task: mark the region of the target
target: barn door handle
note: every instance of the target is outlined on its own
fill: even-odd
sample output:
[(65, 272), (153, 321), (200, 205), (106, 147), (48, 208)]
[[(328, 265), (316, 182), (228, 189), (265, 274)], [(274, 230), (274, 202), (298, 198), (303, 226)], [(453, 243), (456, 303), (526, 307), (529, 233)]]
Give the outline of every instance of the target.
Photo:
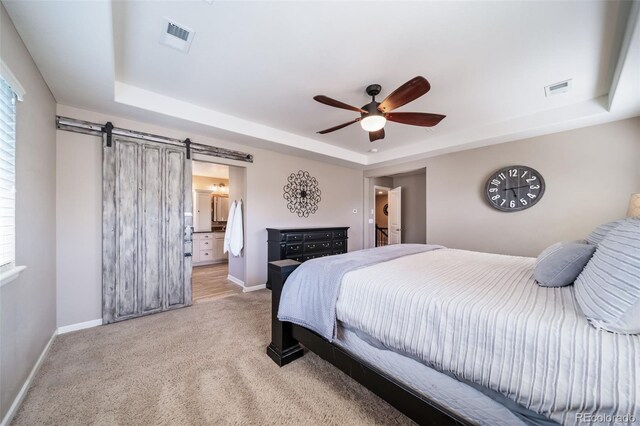
[(184, 238), (185, 239), (184, 244), (185, 251), (184, 256), (187, 257), (192, 257), (193, 245), (193, 237), (192, 239), (193, 231), (193, 227), (189, 226), (185, 226), (184, 233), (185, 233)]

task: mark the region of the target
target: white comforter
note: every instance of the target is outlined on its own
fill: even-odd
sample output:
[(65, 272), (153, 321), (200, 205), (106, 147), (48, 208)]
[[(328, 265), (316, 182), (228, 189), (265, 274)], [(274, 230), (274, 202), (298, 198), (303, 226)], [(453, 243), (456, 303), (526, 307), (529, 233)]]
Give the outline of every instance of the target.
[(620, 335), (596, 329), (588, 323), (575, 301), (572, 286), (561, 288), (544, 288), (537, 285), (532, 276), (534, 259), (448, 249), (444, 249), (403, 257), (347, 273), (343, 278), (337, 305), (337, 319), (364, 332), (391, 348), (422, 360), (428, 365), (499, 392), (527, 408), (564, 424), (577, 424), (589, 418), (606, 423), (624, 423), (631, 415), (640, 422), (640, 336)]

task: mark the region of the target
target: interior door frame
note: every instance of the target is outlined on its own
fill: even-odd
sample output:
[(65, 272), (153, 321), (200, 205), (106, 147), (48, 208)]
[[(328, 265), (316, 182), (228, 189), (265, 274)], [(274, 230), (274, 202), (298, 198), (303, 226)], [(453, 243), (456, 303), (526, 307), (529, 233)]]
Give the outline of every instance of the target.
[[(251, 249), (247, 237), (248, 229), (247, 227), (250, 208), (250, 197), (248, 189), (250, 184), (251, 178), (248, 170), (250, 166), (245, 163), (235, 160), (212, 156), (202, 153), (197, 153), (193, 156), (192, 161), (222, 165), (227, 166), (231, 169), (238, 171), (241, 175), (239, 182), (233, 182), (230, 175), (230, 185), (228, 197), (230, 205), (232, 201), (231, 186), (240, 189), (233, 189), (237, 196), (236, 198), (242, 200), (243, 220), (243, 224), (245, 232), (245, 240), (241, 255), (237, 257), (229, 256), (228, 265), (228, 272), (227, 279), (244, 288), (249, 278), (249, 264), (247, 252)], [(241, 276), (232, 275), (232, 269), (238, 269), (234, 273)]]
[[(102, 250), (103, 254), (102, 289), (102, 316), (103, 324), (111, 323), (192, 305), (192, 227), (193, 221), (192, 176), (192, 164), (188, 149), (169, 144), (126, 137), (116, 136), (108, 143), (107, 135), (103, 135), (103, 215)], [(118, 310), (118, 232), (117, 221), (118, 209), (116, 201), (118, 186), (118, 145), (119, 141), (136, 144), (138, 151), (150, 147), (157, 147), (164, 157), (159, 157), (158, 168), (162, 177), (159, 205), (162, 213), (158, 219), (160, 228), (159, 259), (163, 266), (158, 273), (160, 283), (159, 308), (145, 311), (140, 304), (143, 300), (140, 270), (144, 272), (141, 247), (143, 233), (141, 223), (146, 217), (146, 207), (140, 203), (131, 210), (136, 210), (133, 236), (135, 240), (132, 263), (134, 278), (133, 283), (135, 287), (133, 291), (137, 296), (133, 303), (133, 314), (119, 315)], [(182, 202), (180, 216), (179, 231), (182, 236), (182, 241), (178, 247), (167, 244), (167, 217), (174, 217), (167, 211), (170, 205), (165, 199), (168, 193), (169, 176), (170, 170), (166, 162), (162, 163), (159, 158), (166, 159), (168, 154), (182, 154), (183, 165), (182, 170), (183, 175)], [(170, 254), (176, 255), (176, 250), (181, 254), (182, 284), (181, 303), (171, 303), (167, 285), (168, 276), (167, 259)], [(135, 182), (139, 190), (143, 189), (141, 183), (144, 166), (142, 157), (137, 156), (139, 170)]]
[[(369, 244), (372, 248), (376, 247), (376, 238), (375, 236), (377, 224), (377, 205), (376, 198), (378, 194), (377, 193), (378, 190), (385, 190), (387, 192), (393, 188), (385, 187), (387, 186), (374, 185), (373, 190), (373, 201), (374, 199), (372, 211), (373, 209), (373, 221), (374, 235), (373, 242)], [(387, 218), (387, 223), (389, 223), (388, 219)]]

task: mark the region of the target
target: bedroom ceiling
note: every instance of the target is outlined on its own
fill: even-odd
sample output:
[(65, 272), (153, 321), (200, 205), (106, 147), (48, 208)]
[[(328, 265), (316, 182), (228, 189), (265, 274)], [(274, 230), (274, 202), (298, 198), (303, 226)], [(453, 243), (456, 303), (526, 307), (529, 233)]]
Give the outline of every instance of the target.
[[(632, 12), (631, 3), (601, 1), (579, 2), (314, 2), (170, 1), (67, 2), (53, 1), (2, 1), (59, 103), (179, 128), (239, 143), (367, 166), (379, 165), (640, 115), (640, 46), (636, 7)], [(392, 90), (418, 74), (430, 81), (432, 91), (398, 111), (424, 111), (448, 115), (433, 129), (386, 123), (386, 139), (370, 144), (366, 132), (356, 125), (324, 136), (314, 132), (354, 119), (354, 113), (321, 105), (311, 98), (320, 93), (359, 107), (370, 101), (363, 89), (374, 82), (382, 85), (381, 101)], [(165, 17), (196, 31), (188, 54), (160, 43)], [(571, 92), (545, 98), (544, 86), (572, 78)]]

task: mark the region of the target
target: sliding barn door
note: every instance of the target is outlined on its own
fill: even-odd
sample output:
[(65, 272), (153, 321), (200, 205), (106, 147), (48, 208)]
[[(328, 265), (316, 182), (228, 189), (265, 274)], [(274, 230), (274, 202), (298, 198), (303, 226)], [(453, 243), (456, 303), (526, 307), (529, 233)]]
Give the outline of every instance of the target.
[(106, 136), (103, 142), (103, 323), (109, 323), (191, 305), (191, 236), (192, 216), (191, 163), (182, 147), (124, 138), (113, 137), (111, 146), (107, 146)]

